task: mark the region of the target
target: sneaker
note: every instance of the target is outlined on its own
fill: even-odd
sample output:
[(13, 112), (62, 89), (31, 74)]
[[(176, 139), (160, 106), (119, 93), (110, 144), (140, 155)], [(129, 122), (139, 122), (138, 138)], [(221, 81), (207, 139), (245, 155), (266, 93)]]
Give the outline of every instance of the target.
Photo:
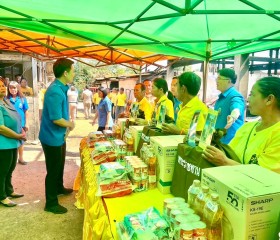
[(62, 190), (58, 191), (58, 195), (64, 194), (65, 195), (71, 194), (73, 191), (73, 189), (67, 188), (63, 188)]
[(46, 207), (45, 206), (44, 211), (51, 212), (55, 214), (63, 214), (67, 212), (68, 211), (67, 208), (64, 207), (58, 204), (59, 205), (57, 205), (50, 207)]
[(0, 200), (0, 204), (4, 205), (6, 207), (13, 207), (17, 205), (18, 204), (14, 202), (7, 198), (5, 199), (1, 201)]

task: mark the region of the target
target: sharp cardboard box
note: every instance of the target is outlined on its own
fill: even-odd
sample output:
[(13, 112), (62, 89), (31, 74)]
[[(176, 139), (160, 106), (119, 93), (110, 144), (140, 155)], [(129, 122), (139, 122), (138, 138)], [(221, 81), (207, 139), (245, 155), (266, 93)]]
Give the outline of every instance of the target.
[(134, 153), (136, 153), (139, 141), (143, 130), (144, 126), (131, 126), (129, 127), (131, 132), (134, 139)]
[(117, 123), (120, 127), (121, 129), (121, 137), (123, 137), (123, 133), (124, 133), (125, 126), (127, 119), (128, 118), (118, 118)]
[(155, 136), (150, 138), (150, 143), (153, 147), (157, 158), (157, 186), (162, 193), (166, 194), (170, 193), (170, 188), (174, 170), (174, 167), (175, 161), (177, 157), (177, 152), (178, 144), (183, 142), (183, 140), (185, 136), (183, 135), (170, 135), (168, 136)]
[(278, 219), (280, 211), (280, 175), (257, 165), (239, 165), (237, 166), (229, 166), (210, 168), (202, 170), (202, 183), (208, 186), (213, 192), (217, 192), (220, 197), (220, 202), (224, 211), (223, 226), (223, 240), (275, 240), (280, 230), (278, 227)]

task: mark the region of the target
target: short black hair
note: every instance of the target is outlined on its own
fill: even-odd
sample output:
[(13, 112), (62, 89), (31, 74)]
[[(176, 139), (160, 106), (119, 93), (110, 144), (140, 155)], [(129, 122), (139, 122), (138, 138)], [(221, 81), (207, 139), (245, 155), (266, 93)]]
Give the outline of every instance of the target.
[(196, 96), (198, 93), (200, 89), (201, 85), (201, 78), (196, 74), (192, 72), (185, 72), (178, 77), (178, 78), (180, 86), (184, 86), (183, 85), (187, 88), (188, 93), (193, 96)]
[(229, 68), (224, 68), (218, 71), (219, 75), (230, 79), (232, 84), (235, 84), (237, 79), (237, 75), (236, 75), (234, 70)]
[(141, 87), (141, 91), (145, 91), (146, 89), (145, 85), (142, 83), (138, 83), (134, 86), (140, 85)]
[(153, 84), (159, 89), (162, 88), (164, 93), (166, 93), (168, 91), (168, 87), (167, 82), (165, 79), (161, 78), (156, 78), (153, 80)]
[(143, 83), (147, 81), (151, 82), (153, 80), (147, 79), (146, 78), (143, 82)]
[(256, 83), (259, 88), (259, 91), (264, 98), (268, 97), (271, 94), (275, 96), (277, 102), (277, 106), (279, 110), (280, 108), (280, 78), (276, 77), (264, 77), (257, 81)]
[(62, 76), (65, 71), (69, 72), (71, 68), (72, 64), (73, 64), (75, 63), (71, 60), (66, 58), (62, 58), (58, 59), (54, 64), (53, 67), (53, 71), (56, 78), (58, 78)]

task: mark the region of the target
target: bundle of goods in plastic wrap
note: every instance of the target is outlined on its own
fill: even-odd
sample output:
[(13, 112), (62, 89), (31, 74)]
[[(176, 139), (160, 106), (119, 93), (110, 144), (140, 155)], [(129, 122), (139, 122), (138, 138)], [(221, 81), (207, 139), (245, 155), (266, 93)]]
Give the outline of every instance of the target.
[(103, 133), (106, 139), (110, 141), (115, 139), (115, 138), (114, 134), (112, 130), (103, 130)]
[(99, 175), (98, 177), (99, 187), (96, 195), (98, 196), (109, 197), (118, 197), (130, 194), (133, 190), (133, 186), (129, 180), (127, 176), (126, 168), (119, 163), (117, 162), (110, 162), (108, 163), (104, 163), (100, 165)]
[(116, 160), (117, 156), (116, 152), (115, 151), (111, 142), (107, 141), (102, 141), (100, 142), (95, 142), (94, 145), (94, 150), (93, 150), (91, 155), (93, 163), (94, 164), (100, 164), (106, 162), (112, 162)]
[(88, 135), (87, 141), (88, 147), (92, 148), (96, 142), (103, 141), (105, 141), (105, 137), (103, 133), (100, 131), (96, 131), (94, 132), (90, 132)]
[(152, 207), (145, 211), (137, 213), (126, 215), (123, 222), (118, 223), (117, 228), (120, 239), (127, 240), (158, 240), (169, 239), (168, 230), (168, 224), (164, 218), (162, 218), (158, 210)]

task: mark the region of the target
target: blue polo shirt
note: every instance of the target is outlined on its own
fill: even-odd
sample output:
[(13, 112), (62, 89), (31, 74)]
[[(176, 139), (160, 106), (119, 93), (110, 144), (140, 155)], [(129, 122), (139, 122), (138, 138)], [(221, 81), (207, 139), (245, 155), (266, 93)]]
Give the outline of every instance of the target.
[(11, 98), (8, 100), (12, 103), (16, 110), (19, 114), (21, 118), (22, 127), (25, 127), (26, 121), (25, 117), (25, 113), (29, 108), (27, 101), (28, 100), (24, 97), (25, 98), (20, 98), (18, 95), (15, 99), (11, 97)]
[(226, 126), (227, 122), (227, 116), (231, 114), (232, 110), (237, 108), (240, 112), (240, 116), (238, 118), (227, 131), (227, 133), (221, 140), (222, 143), (228, 144), (234, 136), (238, 128), (239, 128), (244, 124), (245, 102), (244, 97), (233, 87), (231, 87), (223, 93), (220, 94), (218, 99), (215, 104), (214, 109), (218, 111), (219, 111), (219, 113), (215, 127), (217, 129), (222, 129)]
[[(102, 98), (98, 105), (98, 123), (99, 127), (105, 127), (107, 119), (107, 113), (110, 112), (111, 112), (112, 104), (108, 97), (106, 96), (103, 100)], [(110, 125), (112, 125), (110, 121), (109, 123), (109, 127), (113, 127)]]
[(41, 124), (40, 129), (39, 136), (39, 140), (44, 144), (51, 146), (60, 146), (65, 143), (65, 139), (66, 128), (57, 125), (52, 122), (62, 118), (69, 121), (68, 105), (67, 96), (67, 92), (69, 88), (67, 85), (65, 85), (57, 79), (48, 87), (48, 88), (45, 94), (44, 101)]
[[(19, 115), (15, 108), (11, 105), (11, 106), (4, 105), (4, 103), (0, 102), (0, 126), (3, 125), (17, 133), (21, 133), (21, 128), (22, 130), (21, 124), (21, 120)], [(16, 139), (6, 137), (1, 134), (0, 135), (0, 148), (1, 150), (8, 149), (13, 149), (17, 148), (21, 145), (21, 141)]]

